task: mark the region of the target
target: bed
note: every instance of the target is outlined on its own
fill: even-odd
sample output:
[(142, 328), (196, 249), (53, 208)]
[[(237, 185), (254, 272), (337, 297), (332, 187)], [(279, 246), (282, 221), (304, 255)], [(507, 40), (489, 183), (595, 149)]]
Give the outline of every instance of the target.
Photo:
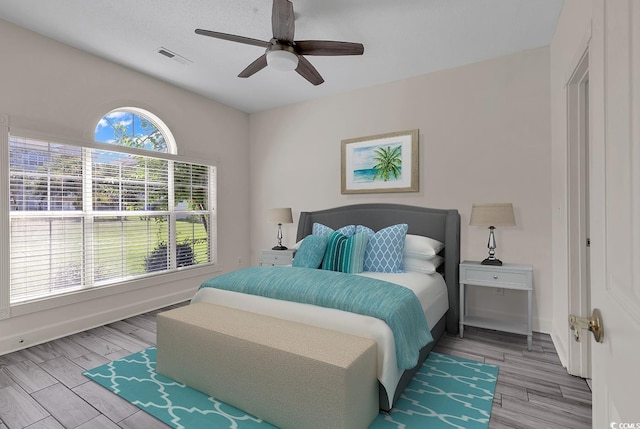
[[(455, 336), (458, 330), (458, 281), (460, 219), (457, 210), (445, 210), (395, 204), (359, 204), (312, 212), (302, 212), (299, 219), (297, 235), (297, 242), (312, 234), (314, 224), (320, 224), (335, 230), (347, 225), (364, 225), (374, 231), (398, 224), (407, 224), (407, 235), (429, 237), (444, 243), (444, 249), (438, 254), (445, 259), (433, 275), (409, 273), (392, 274), (400, 280), (393, 282), (402, 284), (415, 292), (424, 311), (433, 341), (417, 350), (417, 364), (409, 368), (402, 368), (396, 355), (390, 351), (396, 346), (393, 334), (385, 322), (363, 315), (350, 313), (339, 309), (318, 307), (310, 304), (277, 300), (269, 297), (250, 295), (234, 291), (205, 287), (199, 289), (191, 302), (208, 302), (243, 310), (317, 326), (374, 339), (378, 345), (379, 406), (383, 410), (390, 410), (403, 390), (417, 371), (437, 341), (446, 331)], [(427, 278), (436, 286), (424, 290), (419, 286), (414, 286), (418, 279)], [(379, 273), (363, 273), (359, 276), (389, 281), (388, 275)]]

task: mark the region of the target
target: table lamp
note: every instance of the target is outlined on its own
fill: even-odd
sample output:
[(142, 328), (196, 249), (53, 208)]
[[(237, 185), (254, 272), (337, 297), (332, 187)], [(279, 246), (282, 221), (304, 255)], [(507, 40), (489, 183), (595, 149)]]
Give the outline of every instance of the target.
[(496, 244), (494, 232), (496, 226), (516, 226), (512, 203), (486, 203), (484, 204), (473, 204), (469, 225), (474, 226), (488, 226), (489, 230), (489, 238), (488, 242), (489, 256), (480, 263), (484, 265), (492, 265), (501, 266), (503, 262), (495, 257)]
[(273, 208), (268, 210), (268, 222), (278, 224), (278, 231), (277, 236), (278, 244), (271, 249), (274, 250), (285, 250), (288, 248), (284, 246), (283, 247), (282, 242), (283, 237), (281, 225), (293, 223), (292, 212), (291, 208)]

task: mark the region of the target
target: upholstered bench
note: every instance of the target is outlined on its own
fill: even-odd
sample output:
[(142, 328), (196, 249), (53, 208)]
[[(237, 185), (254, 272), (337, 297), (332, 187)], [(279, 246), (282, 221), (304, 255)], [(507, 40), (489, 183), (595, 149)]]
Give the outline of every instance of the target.
[(196, 303), (159, 314), (157, 320), (157, 371), (281, 428), (301, 429), (367, 428), (379, 412), (378, 385), (376, 374), (376, 346), (373, 340), (208, 303)]

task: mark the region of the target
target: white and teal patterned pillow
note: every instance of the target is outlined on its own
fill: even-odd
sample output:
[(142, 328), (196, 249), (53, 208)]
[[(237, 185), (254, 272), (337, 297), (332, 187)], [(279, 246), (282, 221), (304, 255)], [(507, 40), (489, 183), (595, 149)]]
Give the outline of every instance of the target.
[(357, 233), (349, 237), (337, 231), (328, 234), (328, 241), (322, 264), (322, 269), (347, 273), (358, 273), (363, 272), (364, 262), (364, 257), (369, 237), (367, 233)]
[[(313, 223), (312, 228), (312, 235), (327, 235), (335, 231), (333, 229), (325, 225), (318, 223)], [(352, 236), (356, 230), (356, 225), (347, 225), (338, 229), (337, 231), (348, 237)]]
[(293, 267), (315, 268), (316, 269), (320, 267), (327, 247), (328, 237), (323, 235), (308, 235), (301, 243), (295, 254), (292, 264)]
[(397, 224), (382, 229), (374, 233), (370, 228), (364, 226), (358, 225), (358, 231), (363, 231), (369, 235), (369, 240), (365, 254), (364, 261), (364, 271), (392, 273), (403, 272), (403, 257), (404, 243), (408, 228), (408, 224)]

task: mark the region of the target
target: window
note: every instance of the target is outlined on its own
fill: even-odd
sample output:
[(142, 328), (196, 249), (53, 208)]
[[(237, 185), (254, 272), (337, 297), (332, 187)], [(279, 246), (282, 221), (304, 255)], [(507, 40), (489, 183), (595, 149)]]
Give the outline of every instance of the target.
[[(215, 166), (183, 162), (167, 151), (175, 148), (171, 136), (161, 132), (155, 121), (149, 121), (136, 112), (128, 117), (124, 115), (117, 117), (112, 112), (105, 117), (113, 120), (108, 127), (121, 134), (104, 144), (74, 145), (13, 136), (9, 136), (10, 193), (10, 303), (16, 303), (94, 287), (117, 284), (123, 281), (213, 262), (215, 237), (214, 224)], [(127, 132), (128, 120), (140, 133)], [(96, 128), (96, 135), (105, 127), (99, 124)]]
[(160, 120), (149, 112), (139, 109), (130, 107), (113, 110), (103, 117), (98, 123), (96, 127), (94, 137), (95, 141), (167, 153), (175, 153), (175, 145), (172, 137), (167, 127), (163, 125)]

